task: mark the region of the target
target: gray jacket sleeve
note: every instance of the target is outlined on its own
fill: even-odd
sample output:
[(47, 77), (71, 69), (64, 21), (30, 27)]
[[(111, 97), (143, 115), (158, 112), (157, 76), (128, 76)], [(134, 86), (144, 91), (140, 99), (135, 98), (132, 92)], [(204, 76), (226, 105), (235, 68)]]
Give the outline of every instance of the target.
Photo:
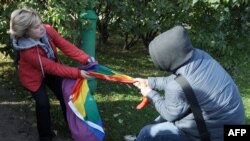
[(174, 79), (176, 77), (175, 75), (171, 75), (167, 77), (149, 77), (148, 80), (149, 86), (151, 89), (158, 90), (164, 90), (165, 85), (170, 81)]
[(160, 116), (169, 121), (174, 121), (181, 118), (187, 114), (189, 110), (189, 106), (186, 99), (185, 95), (180, 86), (174, 79), (175, 75), (172, 75), (168, 77), (159, 77), (149, 78), (149, 84), (152, 89), (158, 89), (163, 90), (164, 95), (162, 95), (158, 92), (154, 90), (151, 91), (148, 95), (149, 99), (156, 109)]

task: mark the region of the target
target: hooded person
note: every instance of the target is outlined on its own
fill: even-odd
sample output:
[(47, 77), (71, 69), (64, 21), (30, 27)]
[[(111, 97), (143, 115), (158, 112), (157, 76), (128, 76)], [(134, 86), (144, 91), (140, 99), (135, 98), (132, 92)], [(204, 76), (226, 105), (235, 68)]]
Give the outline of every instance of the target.
[[(137, 82), (133, 84), (140, 89), (142, 95), (147, 97), (159, 115), (153, 122), (143, 127), (135, 139), (130, 136), (125, 136), (124, 139), (128, 141), (132, 139), (138, 141), (201, 141), (200, 136), (194, 117), (182, 88), (175, 79), (177, 75), (181, 75), (187, 79), (194, 92), (201, 109), (203, 117), (209, 132), (211, 141), (223, 141), (224, 136), (223, 126), (229, 124), (245, 124), (245, 116), (243, 103), (238, 89), (235, 83), (231, 77), (216, 60), (203, 50), (193, 47), (186, 30), (181, 26), (176, 26), (152, 39), (149, 45), (149, 53), (156, 68), (160, 70), (170, 72), (170, 76), (156, 77), (149, 77), (146, 79), (140, 78), (136, 78)], [(160, 95), (159, 91), (164, 91), (164, 95)]]

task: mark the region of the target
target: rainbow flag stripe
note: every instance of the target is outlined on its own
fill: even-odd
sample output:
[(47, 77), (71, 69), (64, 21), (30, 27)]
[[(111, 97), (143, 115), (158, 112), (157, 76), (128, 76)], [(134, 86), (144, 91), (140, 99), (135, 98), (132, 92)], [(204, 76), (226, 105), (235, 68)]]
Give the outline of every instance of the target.
[(129, 76), (113, 70), (109, 68), (99, 64), (94, 64), (96, 65), (87, 66), (86, 68), (82, 68), (86, 71), (88, 71), (91, 76), (101, 79), (112, 81), (114, 81), (126, 83), (135, 83), (134, 78), (133, 78)]
[[(135, 82), (134, 78), (119, 72), (113, 70), (109, 68), (99, 64), (95, 63), (91, 64), (91, 65), (81, 68), (89, 72), (90, 75), (97, 78), (106, 80), (119, 82), (128, 83), (133, 83)], [(150, 104), (147, 98), (148, 97), (143, 97), (142, 102), (138, 104), (136, 108), (139, 110), (145, 107)]]

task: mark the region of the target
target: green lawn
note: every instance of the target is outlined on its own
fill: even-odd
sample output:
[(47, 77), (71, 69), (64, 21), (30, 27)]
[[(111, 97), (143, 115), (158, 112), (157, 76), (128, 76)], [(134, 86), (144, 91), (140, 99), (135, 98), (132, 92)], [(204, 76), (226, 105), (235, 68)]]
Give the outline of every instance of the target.
[[(97, 88), (93, 95), (96, 99), (103, 122), (106, 134), (105, 140), (110, 141), (117, 141), (122, 140), (122, 137), (126, 134), (135, 134), (146, 124), (152, 121), (157, 115), (153, 108), (149, 106), (141, 110), (136, 110), (136, 106), (141, 100), (141, 96), (138, 89), (136, 89), (133, 85), (121, 83), (104, 81), (105, 80), (97, 80)], [(165, 74), (164, 72), (156, 71), (152, 63), (146, 50), (141, 48), (128, 51), (123, 51), (119, 48), (116, 48), (114, 45), (109, 47), (97, 48), (96, 53), (96, 60), (101, 64), (131, 76), (134, 77), (160, 76)], [(11, 66), (12, 62), (9, 58), (4, 57), (1, 54), (0, 71), (0, 84), (11, 90), (11, 92), (20, 97), (20, 100), (24, 100), (31, 99), (27, 91), (22, 88), (18, 82), (15, 70), (13, 66)], [(250, 103), (250, 73), (248, 70), (250, 69), (250, 65), (248, 63), (241, 65), (241, 66), (233, 76), (241, 92), (246, 110), (246, 114), (248, 125), (250, 122), (250, 106), (246, 103)], [(51, 100), (53, 104), (52, 113), (53, 120), (57, 122), (55, 127), (60, 132), (65, 132), (66, 136), (70, 136), (69, 131), (64, 129), (65, 125), (62, 119), (60, 110), (58, 104), (53, 97)], [(30, 107), (30, 111), (34, 112), (34, 105)], [(64, 61), (69, 64), (73, 63), (69, 61)], [(65, 57), (63, 60), (67, 60)]]
[(238, 86), (242, 96), (244, 105), (245, 107), (245, 112), (247, 120), (247, 124), (250, 124), (250, 103), (249, 105), (250, 101), (250, 74), (249, 69), (250, 71), (250, 66), (247, 62), (246, 64), (241, 65), (240, 69), (237, 71), (233, 77), (235, 81)]

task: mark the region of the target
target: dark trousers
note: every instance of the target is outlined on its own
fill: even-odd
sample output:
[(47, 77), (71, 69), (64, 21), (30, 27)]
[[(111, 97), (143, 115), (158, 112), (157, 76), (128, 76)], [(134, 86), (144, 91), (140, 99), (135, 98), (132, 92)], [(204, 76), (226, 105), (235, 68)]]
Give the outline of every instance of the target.
[(62, 78), (57, 76), (51, 75), (46, 74), (40, 87), (38, 90), (38, 91), (32, 93), (33, 97), (35, 100), (36, 106), (36, 110), (37, 126), (40, 140), (49, 140), (53, 137), (53, 133), (51, 127), (50, 107), (49, 98), (47, 94), (46, 86), (52, 90), (56, 97), (59, 101), (63, 112), (63, 115), (66, 122), (66, 108), (63, 97), (62, 88)]

